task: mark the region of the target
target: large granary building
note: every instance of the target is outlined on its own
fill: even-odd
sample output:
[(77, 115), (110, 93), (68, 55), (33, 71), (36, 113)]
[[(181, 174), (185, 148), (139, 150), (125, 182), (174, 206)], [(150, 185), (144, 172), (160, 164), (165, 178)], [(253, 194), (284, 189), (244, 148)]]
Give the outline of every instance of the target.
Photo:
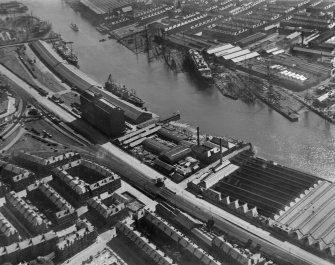
[(99, 94), (87, 90), (82, 92), (80, 99), (82, 107), (82, 116), (85, 120), (105, 134), (111, 137), (119, 136), (124, 132), (125, 126), (124, 111), (114, 105), (106, 99)]

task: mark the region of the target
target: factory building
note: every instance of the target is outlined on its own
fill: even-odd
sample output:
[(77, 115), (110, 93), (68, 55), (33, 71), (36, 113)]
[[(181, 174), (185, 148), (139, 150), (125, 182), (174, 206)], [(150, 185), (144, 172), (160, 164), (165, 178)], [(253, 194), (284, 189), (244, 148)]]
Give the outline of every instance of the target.
[(164, 152), (166, 152), (170, 150), (170, 148), (163, 144), (153, 139), (148, 138), (143, 141), (142, 144), (145, 150), (147, 150), (152, 153), (158, 155)]
[(317, 4), (310, 5), (306, 10), (309, 14), (316, 15), (327, 15), (334, 16), (335, 14), (335, 3), (331, 0), (327, 0), (325, 1), (319, 1), (315, 3)]
[(131, 7), (135, 4), (135, 0), (80, 0), (80, 5), (91, 14), (98, 18), (108, 18), (109, 16), (116, 15), (120, 15), (124, 14), (133, 13), (133, 7)]
[(71, 85), (76, 87), (80, 92), (88, 90), (96, 94), (100, 94), (102, 98), (109, 102), (116, 107), (121, 108), (124, 112), (125, 119), (130, 122), (134, 124), (139, 124), (149, 120), (153, 118), (153, 113), (143, 110), (135, 106), (128, 102), (117, 97), (107, 90), (101, 89), (101, 85), (85, 74), (76, 67), (69, 64), (60, 57), (52, 48), (49, 44), (43, 41), (36, 41), (31, 44), (31, 47), (34, 51), (40, 58), (50, 69), (52, 71), (62, 79)]
[(335, 253), (334, 245), (335, 241), (335, 230), (334, 226), (335, 210), (335, 206), (333, 203), (334, 197), (335, 185), (327, 181), (320, 181), (305, 192), (294, 201), (297, 202), (278, 214), (275, 218), (277, 224), (274, 228), (278, 231), (279, 229), (283, 233), (290, 236), (296, 240), (301, 244), (324, 253), (330, 253), (333, 257)]
[(27, 11), (29, 9), (24, 4), (20, 3), (17, 1), (7, 1), (5, 4), (5, 2), (0, 4), (0, 14), (6, 14), (19, 13), (23, 13)]
[(174, 164), (190, 155), (192, 151), (190, 148), (183, 146), (176, 146), (176, 147), (169, 150), (165, 152), (161, 155), (160, 154), (159, 159), (165, 162), (170, 164)]
[(99, 94), (86, 90), (81, 93), (80, 98), (82, 114), (82, 118), (84, 119), (93, 126), (105, 134), (110, 137), (120, 136), (125, 130), (125, 124), (124, 111), (114, 105), (106, 99)]
[(321, 34), (316, 38), (310, 41), (308, 44), (309, 47), (312, 48), (322, 51), (332, 52), (335, 48), (335, 34), (334, 30), (329, 30)]

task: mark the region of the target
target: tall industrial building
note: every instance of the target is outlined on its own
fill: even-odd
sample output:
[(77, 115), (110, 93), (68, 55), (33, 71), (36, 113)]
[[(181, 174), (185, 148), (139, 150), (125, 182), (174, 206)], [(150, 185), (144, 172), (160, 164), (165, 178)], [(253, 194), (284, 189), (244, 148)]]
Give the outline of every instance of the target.
[(99, 94), (88, 90), (84, 90), (81, 94), (80, 98), (82, 114), (82, 118), (103, 133), (111, 137), (120, 136), (125, 130), (125, 124), (124, 111), (114, 105), (106, 99)]

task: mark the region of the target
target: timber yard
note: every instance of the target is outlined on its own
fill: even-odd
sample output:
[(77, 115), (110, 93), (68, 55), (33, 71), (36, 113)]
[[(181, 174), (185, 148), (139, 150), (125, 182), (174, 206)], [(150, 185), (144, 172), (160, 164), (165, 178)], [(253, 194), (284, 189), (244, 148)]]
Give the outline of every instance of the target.
[[(180, 121), (184, 112), (173, 112), (160, 115), (151, 110), (149, 102), (136, 92), (136, 88), (120, 82), (118, 75), (106, 69), (99, 70), (105, 78), (103, 84), (83, 71), (85, 66), (76, 50), (78, 43), (57, 33), (51, 22), (35, 16), (27, 1), (0, 2), (0, 229), (0, 264), (140, 264), (271, 265), (326, 265), (335, 263), (335, 222), (334, 183), (323, 176), (300, 170), (260, 157), (254, 145), (233, 135), (228, 136), (209, 134), (199, 125), (192, 126)], [(275, 0), (169, 1), (159, 0), (144, 2), (128, 0), (56, 0), (80, 15), (101, 35), (95, 42), (96, 48), (114, 41), (130, 50), (133, 56), (144, 55), (151, 62), (161, 60), (174, 74), (188, 72), (193, 81), (207, 89), (214, 88), (226, 101), (237, 102), (252, 106), (260, 102), (277, 112), (296, 127), (304, 110), (322, 117), (329, 126), (335, 122), (335, 85), (333, 65), (335, 54), (335, 2), (326, 0)], [(85, 34), (80, 23), (72, 20), (67, 26), (73, 35)]]

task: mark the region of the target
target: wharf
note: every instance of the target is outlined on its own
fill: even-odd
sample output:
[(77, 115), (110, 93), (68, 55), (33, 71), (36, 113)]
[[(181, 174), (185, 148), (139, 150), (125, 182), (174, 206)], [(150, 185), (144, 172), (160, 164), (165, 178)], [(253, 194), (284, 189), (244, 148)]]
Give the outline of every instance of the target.
[(332, 118), (326, 114), (322, 111), (314, 107), (310, 104), (297, 95), (296, 95), (292, 93), (291, 95), (297, 100), (304, 105), (309, 109), (318, 115), (322, 118), (334, 124), (335, 124), (335, 119)]
[(258, 98), (266, 104), (272, 108), (290, 121), (293, 122), (299, 121), (298, 120), (298, 115), (294, 113), (292, 113), (292, 110), (287, 107), (288, 108), (285, 108), (282, 106), (274, 103), (269, 100), (260, 94), (256, 92), (253, 93), (256, 95), (257, 99)]
[(185, 58), (185, 54), (183, 52), (176, 49), (174, 49), (164, 48), (162, 52), (164, 58), (166, 63), (169, 67), (169, 68), (175, 72), (180, 73), (178, 72), (183, 72)]
[(236, 100), (238, 99), (238, 94), (233, 91), (226, 89), (227, 84), (222, 84), (224, 83), (220, 80), (216, 80), (215, 83), (215, 85), (221, 93), (223, 95), (231, 99)]

